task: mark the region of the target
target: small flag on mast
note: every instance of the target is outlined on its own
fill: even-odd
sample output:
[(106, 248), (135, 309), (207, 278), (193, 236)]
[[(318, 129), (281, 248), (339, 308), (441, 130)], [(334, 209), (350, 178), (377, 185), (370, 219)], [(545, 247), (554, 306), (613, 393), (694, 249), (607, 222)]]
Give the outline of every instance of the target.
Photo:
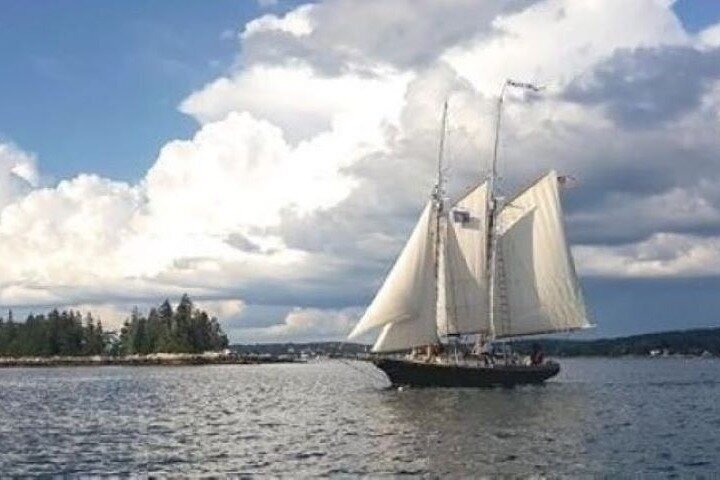
[(557, 179), (560, 186), (564, 188), (572, 188), (576, 186), (579, 182), (578, 182), (577, 178), (571, 175), (558, 175)]
[(509, 79), (508, 78), (507, 83), (507, 84), (514, 87), (522, 88), (534, 91), (535, 92), (539, 92), (545, 88), (543, 87), (539, 87), (533, 84), (524, 82), (519, 82)]

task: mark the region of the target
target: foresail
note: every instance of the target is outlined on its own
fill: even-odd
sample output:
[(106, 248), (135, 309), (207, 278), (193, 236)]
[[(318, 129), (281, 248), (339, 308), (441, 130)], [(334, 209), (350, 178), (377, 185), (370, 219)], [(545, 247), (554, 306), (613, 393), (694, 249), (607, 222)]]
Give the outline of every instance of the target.
[(487, 280), (486, 268), (487, 262), (487, 231), (488, 217), (487, 212), (488, 192), (487, 183), (483, 183), (461, 198), (449, 211), (444, 247), (444, 276), (445, 308), (446, 321), (440, 330), (442, 334), (485, 333), (489, 331)]
[(498, 215), (499, 235), (497, 252), (494, 324), (497, 337), (503, 337), (574, 330), (589, 326), (584, 303), (572, 259), (565, 236), (556, 174), (554, 170), (506, 204)]
[[(433, 237), (433, 206), (430, 201), (425, 208), (407, 243), (371, 304), (348, 338), (354, 338), (374, 328), (389, 324), (393, 324), (411, 321), (418, 328), (436, 335), (436, 294), (435, 259)], [(393, 339), (397, 338), (386, 329), (381, 337), (390, 335)]]
[[(407, 350), (413, 347), (434, 344), (438, 341), (433, 311), (433, 314), (431, 318), (421, 315), (414, 319), (402, 322), (386, 324), (372, 349), (373, 353), (392, 352)], [(434, 301), (432, 305), (428, 305), (428, 307), (434, 308)]]

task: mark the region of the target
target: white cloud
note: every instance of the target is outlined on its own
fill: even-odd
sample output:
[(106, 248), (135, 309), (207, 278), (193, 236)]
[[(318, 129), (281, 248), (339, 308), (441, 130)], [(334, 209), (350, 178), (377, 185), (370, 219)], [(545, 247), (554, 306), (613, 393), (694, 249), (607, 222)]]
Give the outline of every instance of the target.
[[(326, 0), (312, 4), (312, 9), (304, 5), (283, 17), (267, 16), (263, 21), (269, 28), (253, 28), (253, 35), (246, 36), (242, 56), (246, 63), (303, 59), (324, 70), (336, 72), (352, 66), (373, 66), (379, 64), (387, 64), (406, 69), (429, 65), (435, 62), (438, 53), (469, 38), (481, 37), (489, 33), (492, 21), (497, 14), (520, 10), (532, 4), (537, 0), (499, 0), (491, 2), (482, 2), (475, 0), (455, 0), (439, 2), (435, 0), (396, 0), (391, 3), (384, 0)], [(312, 27), (310, 31), (304, 27), (300, 36), (287, 33), (290, 25), (295, 25), (295, 16), (306, 19)]]
[(469, 79), (478, 89), (487, 94), (494, 94), (507, 77), (546, 85), (551, 91), (560, 89), (576, 76), (590, 69), (598, 62), (608, 57), (618, 49), (682, 44), (689, 41), (679, 21), (665, 2), (654, 0), (548, 0), (536, 4), (518, 13), (497, 17), (494, 21), (495, 35), (461, 44), (448, 50), (444, 57), (461, 75)]
[[(248, 114), (231, 114), (225, 120), (205, 125), (192, 140), (171, 142), (162, 151), (156, 163), (141, 184), (131, 185), (86, 175), (62, 182), (55, 188), (38, 189), (5, 208), (0, 216), (0, 258), (12, 259), (0, 273), (0, 292), (16, 291), (22, 285), (25, 299), (58, 300), (75, 289), (101, 293), (114, 285), (125, 291), (134, 287), (148, 289), (148, 294), (158, 290), (184, 288), (203, 293), (203, 285), (196, 285), (198, 272), (221, 274), (225, 264), (245, 265), (258, 277), (278, 275), (280, 269), (303, 262), (303, 253), (285, 248), (281, 238), (263, 234), (263, 230), (279, 223), (281, 211), (292, 211), (301, 217), (319, 209), (329, 208), (347, 196), (354, 181), (339, 172), (342, 167), (364, 153), (365, 146), (354, 143), (341, 132), (325, 134), (291, 148), (285, 141), (279, 129)], [(226, 241), (233, 234), (241, 234), (258, 246), (257, 251), (242, 251)], [(166, 285), (172, 279), (181, 283)]]
[(258, 118), (265, 119), (282, 128), (286, 137), (295, 140), (308, 139), (339, 124), (345, 124), (356, 130), (358, 136), (366, 134), (368, 129), (376, 128), (381, 121), (393, 121), (401, 106), (402, 95), (410, 75), (379, 68), (372, 77), (364, 77), (358, 74), (349, 73), (338, 76), (327, 76), (313, 70), (311, 66), (301, 63), (281, 65), (253, 65), (230, 77), (219, 78), (191, 95), (182, 102), (180, 109), (203, 123), (224, 119), (231, 112), (249, 112)]
[(309, 35), (313, 29), (312, 21), (310, 15), (314, 5), (303, 5), (281, 17), (271, 14), (262, 16), (247, 23), (244, 30), (241, 35), (241, 39), (246, 39), (254, 35), (264, 32), (284, 32), (299, 37)]
[(643, 241), (619, 246), (577, 246), (573, 251), (581, 273), (592, 276), (629, 277), (654, 277), (711, 276), (720, 275), (720, 237), (704, 237), (679, 234), (657, 233)]
[(704, 49), (710, 49), (720, 47), (720, 24), (715, 24), (705, 29), (698, 33), (697, 38), (697, 43), (699, 48)]
[(241, 329), (239, 334), (240, 338), (246, 341), (275, 341), (279, 342), (288, 341), (315, 341), (338, 340), (345, 338), (359, 318), (363, 309), (356, 308), (334, 309), (295, 308), (286, 315), (282, 322), (268, 327), (258, 327)]

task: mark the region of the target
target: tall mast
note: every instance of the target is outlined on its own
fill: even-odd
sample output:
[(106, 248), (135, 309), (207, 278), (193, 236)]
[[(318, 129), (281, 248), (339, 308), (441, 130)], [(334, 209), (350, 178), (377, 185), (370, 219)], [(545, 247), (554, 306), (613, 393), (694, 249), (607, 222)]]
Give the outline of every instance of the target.
[(447, 119), (448, 101), (444, 100), (441, 123), (441, 131), (438, 149), (438, 157), (437, 180), (435, 191), (435, 200), (441, 205), (444, 201), (444, 183), (443, 166), (445, 143), (445, 139), (447, 127)]
[(494, 339), (496, 335), (495, 320), (495, 286), (497, 256), (497, 218), (500, 207), (496, 193), (497, 185), (497, 168), (499, 144), (502, 115), (502, 109), (504, 101), (504, 96), (508, 87), (513, 87), (530, 90), (537, 92), (541, 91), (545, 87), (539, 87), (529, 83), (518, 82), (508, 79), (506, 79), (502, 86), (497, 102), (497, 106), (494, 143), (491, 172), (489, 182), (488, 205), (488, 243), (487, 243), (489, 255), (488, 270), (489, 301), (488, 302), (489, 310), (488, 314), (489, 318), (490, 334), (491, 339)]
[(497, 165), (500, 129), (502, 114), (502, 108), (505, 92), (508, 85), (508, 79), (503, 84), (497, 102), (494, 143), (491, 171), (487, 198), (488, 226), (487, 249), (489, 253), (488, 272), (488, 313), (490, 334), (490, 338), (494, 339), (496, 335), (494, 312), (495, 310), (495, 286), (497, 251), (497, 244), (496, 225), (498, 205), (495, 191), (496, 187), (497, 173)]
[(444, 213), (444, 199), (445, 191), (443, 169), (446, 129), (447, 131), (447, 116), (448, 102), (446, 98), (443, 106), (441, 124), (441, 131), (438, 149), (438, 155), (437, 182), (433, 194), (436, 212), (435, 225), (435, 240), (434, 244), (435, 252), (435, 263), (436, 307), (440, 292), (440, 288), (445, 287), (440, 285), (439, 278), (439, 271), (440, 265), (439, 261), (441, 250), (441, 217)]

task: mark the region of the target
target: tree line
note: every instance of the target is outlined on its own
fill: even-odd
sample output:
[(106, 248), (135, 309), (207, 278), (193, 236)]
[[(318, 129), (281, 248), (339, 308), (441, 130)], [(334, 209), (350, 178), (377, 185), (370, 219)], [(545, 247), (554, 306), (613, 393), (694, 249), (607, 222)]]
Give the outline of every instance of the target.
[(161, 353), (197, 353), (220, 350), (228, 347), (228, 340), (215, 317), (211, 317), (204, 311), (195, 308), (188, 295), (184, 295), (174, 310), (167, 299), (159, 307), (150, 309), (146, 316), (135, 307), (119, 333), (104, 330), (102, 323), (89, 312), (83, 317), (80, 312), (71, 310), (61, 311), (56, 309), (41, 315), (30, 314), (24, 322), (16, 322), (11, 310), (6, 318), (0, 317), (0, 356), (34, 356), (38, 357), (59, 356), (120, 355)]
[(613, 338), (590, 340), (545, 339), (537, 340), (521, 340), (512, 342), (514, 350), (520, 353), (529, 353), (532, 349), (534, 344), (540, 344), (546, 355), (555, 356), (612, 356), (635, 355), (644, 356), (653, 351), (667, 352), (669, 354), (700, 355), (706, 352), (720, 357), (720, 328), (709, 328), (678, 331), (672, 331)]
[(0, 356), (68, 356), (97, 355), (103, 353), (108, 340), (108, 335), (103, 330), (101, 322), (94, 319), (91, 313), (86, 314), (85, 319), (79, 312), (70, 310), (61, 312), (56, 309), (51, 311), (46, 315), (29, 315), (23, 323), (14, 321), (13, 314), (9, 311), (7, 319), (0, 317)]

